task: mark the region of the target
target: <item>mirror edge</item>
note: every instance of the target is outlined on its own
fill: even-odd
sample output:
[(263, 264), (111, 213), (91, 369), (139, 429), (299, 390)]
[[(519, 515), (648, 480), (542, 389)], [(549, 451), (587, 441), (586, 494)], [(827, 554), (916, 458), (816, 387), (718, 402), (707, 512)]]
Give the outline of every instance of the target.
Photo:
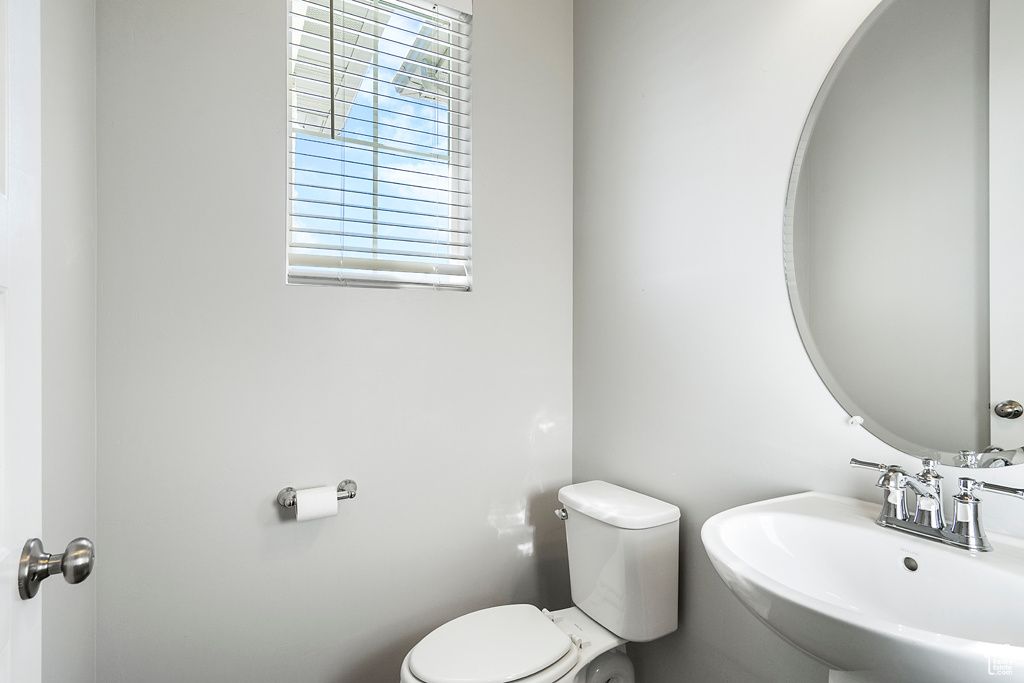
[(822, 83), (810, 108), (799, 138), (788, 182), (783, 223), (784, 270), (792, 314), (802, 343), (814, 369), (830, 394), (851, 417), (860, 416), (864, 421), (862, 426), (878, 439), (897, 450), (920, 459), (937, 459), (943, 464), (955, 466), (958, 454), (949, 453), (923, 447), (893, 433), (861, 410), (849, 395), (842, 390), (819, 351), (806, 321), (796, 275), (793, 239), (797, 189), (807, 147), (823, 105), (849, 57), (876, 22), (897, 0), (881, 0), (854, 32), (833, 63)]

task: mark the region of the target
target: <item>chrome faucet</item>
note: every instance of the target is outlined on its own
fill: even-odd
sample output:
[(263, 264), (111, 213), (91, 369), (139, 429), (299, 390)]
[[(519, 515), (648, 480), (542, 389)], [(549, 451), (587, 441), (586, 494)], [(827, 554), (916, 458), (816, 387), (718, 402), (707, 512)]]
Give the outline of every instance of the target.
[(968, 450), (960, 450), (959, 454), (955, 457), (957, 465), (962, 468), (988, 468), (1001, 467), (1014, 464), (1013, 458), (1021, 449), (1014, 449), (1008, 452), (1004, 449), (995, 445), (990, 445), (980, 452)]
[[(882, 472), (876, 485), (884, 490), (882, 509), (876, 521), (879, 525), (974, 551), (989, 551), (993, 548), (987, 539), (981, 522), (980, 507), (981, 500), (974, 495), (974, 491), (985, 490), (1014, 496), (1024, 499), (1024, 490), (963, 478), (958, 479), (959, 492), (953, 496), (953, 522), (947, 525), (943, 512), (941, 484), (942, 478), (936, 470), (937, 460), (923, 459), (924, 470), (914, 476), (899, 467), (851, 459), (851, 466)], [(913, 519), (909, 518), (906, 495), (908, 489), (916, 493), (916, 511)]]

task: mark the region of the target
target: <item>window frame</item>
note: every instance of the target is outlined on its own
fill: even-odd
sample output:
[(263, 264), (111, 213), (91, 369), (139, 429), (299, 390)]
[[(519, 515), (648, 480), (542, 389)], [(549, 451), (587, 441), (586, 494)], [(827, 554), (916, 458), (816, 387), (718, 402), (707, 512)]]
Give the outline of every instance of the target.
[(287, 282), (291, 284), (331, 284), (371, 287), (424, 287), (470, 291), (472, 287), (471, 44), (471, 14), (415, 0), (288, 0), (288, 199)]

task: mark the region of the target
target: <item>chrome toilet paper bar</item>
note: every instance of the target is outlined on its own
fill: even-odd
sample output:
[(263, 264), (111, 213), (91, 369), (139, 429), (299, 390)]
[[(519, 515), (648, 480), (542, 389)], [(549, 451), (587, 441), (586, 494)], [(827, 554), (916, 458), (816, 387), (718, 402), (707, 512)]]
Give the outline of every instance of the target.
[[(357, 491), (357, 485), (354, 480), (346, 479), (339, 483), (337, 490), (337, 498), (339, 501), (355, 498)], [(277, 501), (281, 506), (286, 508), (295, 507), (296, 503), (296, 489), (292, 487), (286, 487), (280, 491), (277, 497)]]

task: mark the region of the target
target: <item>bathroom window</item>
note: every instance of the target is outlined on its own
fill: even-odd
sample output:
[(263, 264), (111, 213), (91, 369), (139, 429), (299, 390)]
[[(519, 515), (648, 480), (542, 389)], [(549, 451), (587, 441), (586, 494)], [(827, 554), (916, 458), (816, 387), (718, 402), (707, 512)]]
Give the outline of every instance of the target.
[(292, 0), (289, 9), (289, 215), (287, 280), (293, 283), (470, 290), (471, 281), (470, 203), (470, 14), (417, 0)]

